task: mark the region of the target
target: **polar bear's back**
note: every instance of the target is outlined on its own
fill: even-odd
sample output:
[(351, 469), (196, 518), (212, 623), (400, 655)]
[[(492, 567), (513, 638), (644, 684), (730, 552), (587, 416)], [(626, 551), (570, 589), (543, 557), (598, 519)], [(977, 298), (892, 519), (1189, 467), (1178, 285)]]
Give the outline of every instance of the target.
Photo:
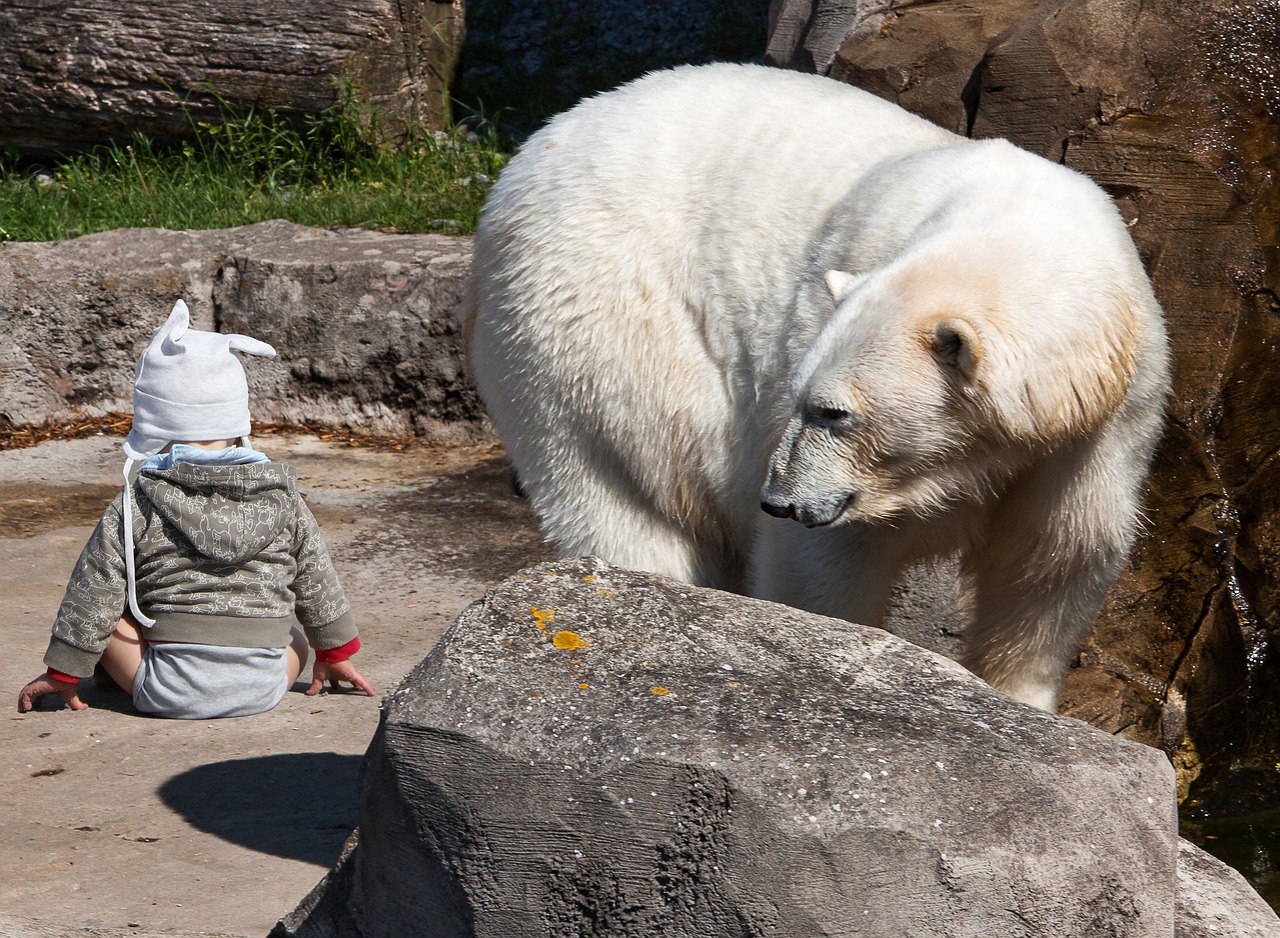
[[(718, 64), (655, 72), (615, 91), (586, 100), (532, 136), (504, 172), (489, 199), (478, 237), (482, 245), (491, 231), (516, 240), (522, 257), (578, 273), (587, 265), (635, 264), (638, 252), (670, 277), (696, 266), (699, 280), (722, 296), (741, 291), (758, 304), (765, 296), (793, 291), (807, 241), (843, 195), (877, 163), (894, 156), (959, 142), (957, 137), (866, 92), (818, 76), (761, 67)], [(747, 258), (754, 267), (746, 284), (729, 282)]]

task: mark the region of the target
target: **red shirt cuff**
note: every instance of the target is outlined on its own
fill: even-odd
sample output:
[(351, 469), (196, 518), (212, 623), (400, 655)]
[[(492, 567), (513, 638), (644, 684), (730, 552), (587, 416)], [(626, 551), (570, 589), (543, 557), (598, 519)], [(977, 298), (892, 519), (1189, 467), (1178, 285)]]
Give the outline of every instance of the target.
[(81, 679), (77, 676), (65, 674), (50, 667), (47, 670), (47, 675), (52, 679), (68, 683), (77, 684)]
[(316, 649), (315, 653), (317, 661), (328, 664), (336, 663), (347, 660), (360, 650), (360, 640), (358, 636), (341, 646), (330, 649)]

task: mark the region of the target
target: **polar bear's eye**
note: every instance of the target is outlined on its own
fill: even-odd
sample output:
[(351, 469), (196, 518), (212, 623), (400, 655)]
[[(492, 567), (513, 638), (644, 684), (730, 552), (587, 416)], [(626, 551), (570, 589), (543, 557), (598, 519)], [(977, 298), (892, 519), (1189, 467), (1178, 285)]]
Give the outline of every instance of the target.
[(851, 411), (835, 406), (823, 404), (817, 404), (806, 407), (806, 416), (810, 422), (829, 425), (845, 422), (851, 419), (853, 415)]

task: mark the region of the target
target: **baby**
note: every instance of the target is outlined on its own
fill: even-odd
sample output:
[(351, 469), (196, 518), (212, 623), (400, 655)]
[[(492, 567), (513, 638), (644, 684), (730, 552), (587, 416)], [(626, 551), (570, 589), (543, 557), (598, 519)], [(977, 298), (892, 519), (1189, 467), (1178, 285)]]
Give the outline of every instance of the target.
[(274, 348), (251, 337), (190, 330), (187, 305), (179, 299), (165, 324), (154, 332), (136, 367), (133, 424), (125, 443), (124, 489), (103, 514), (73, 570), (44, 659), (49, 670), (21, 689), (18, 712), (28, 712), (47, 695), (56, 694), (74, 711), (87, 708), (77, 694), (78, 679), (92, 675), (97, 664), (131, 696), (139, 712), (191, 720), (247, 715), (272, 710), (304, 669), (310, 644), (316, 655), (308, 696), (346, 682), (372, 696), (375, 688), (350, 662), (360, 645), (353, 617), (316, 522), (297, 491), (294, 469), (272, 461), (251, 447), (247, 381), (234, 350), (271, 358)]

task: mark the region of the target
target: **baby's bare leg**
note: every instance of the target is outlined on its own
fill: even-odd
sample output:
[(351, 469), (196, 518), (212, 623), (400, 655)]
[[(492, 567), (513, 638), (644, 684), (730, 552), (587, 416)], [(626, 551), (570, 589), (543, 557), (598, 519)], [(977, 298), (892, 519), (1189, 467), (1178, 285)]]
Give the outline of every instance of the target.
[(308, 660), (309, 648), (305, 635), (302, 631), (295, 627), (291, 631), (291, 642), (287, 650), (287, 669), (290, 687), (297, 680)]
[(127, 692), (132, 693), (136, 673), (140, 665), (147, 643), (142, 636), (140, 629), (129, 616), (120, 619), (100, 660), (101, 665), (115, 682)]

